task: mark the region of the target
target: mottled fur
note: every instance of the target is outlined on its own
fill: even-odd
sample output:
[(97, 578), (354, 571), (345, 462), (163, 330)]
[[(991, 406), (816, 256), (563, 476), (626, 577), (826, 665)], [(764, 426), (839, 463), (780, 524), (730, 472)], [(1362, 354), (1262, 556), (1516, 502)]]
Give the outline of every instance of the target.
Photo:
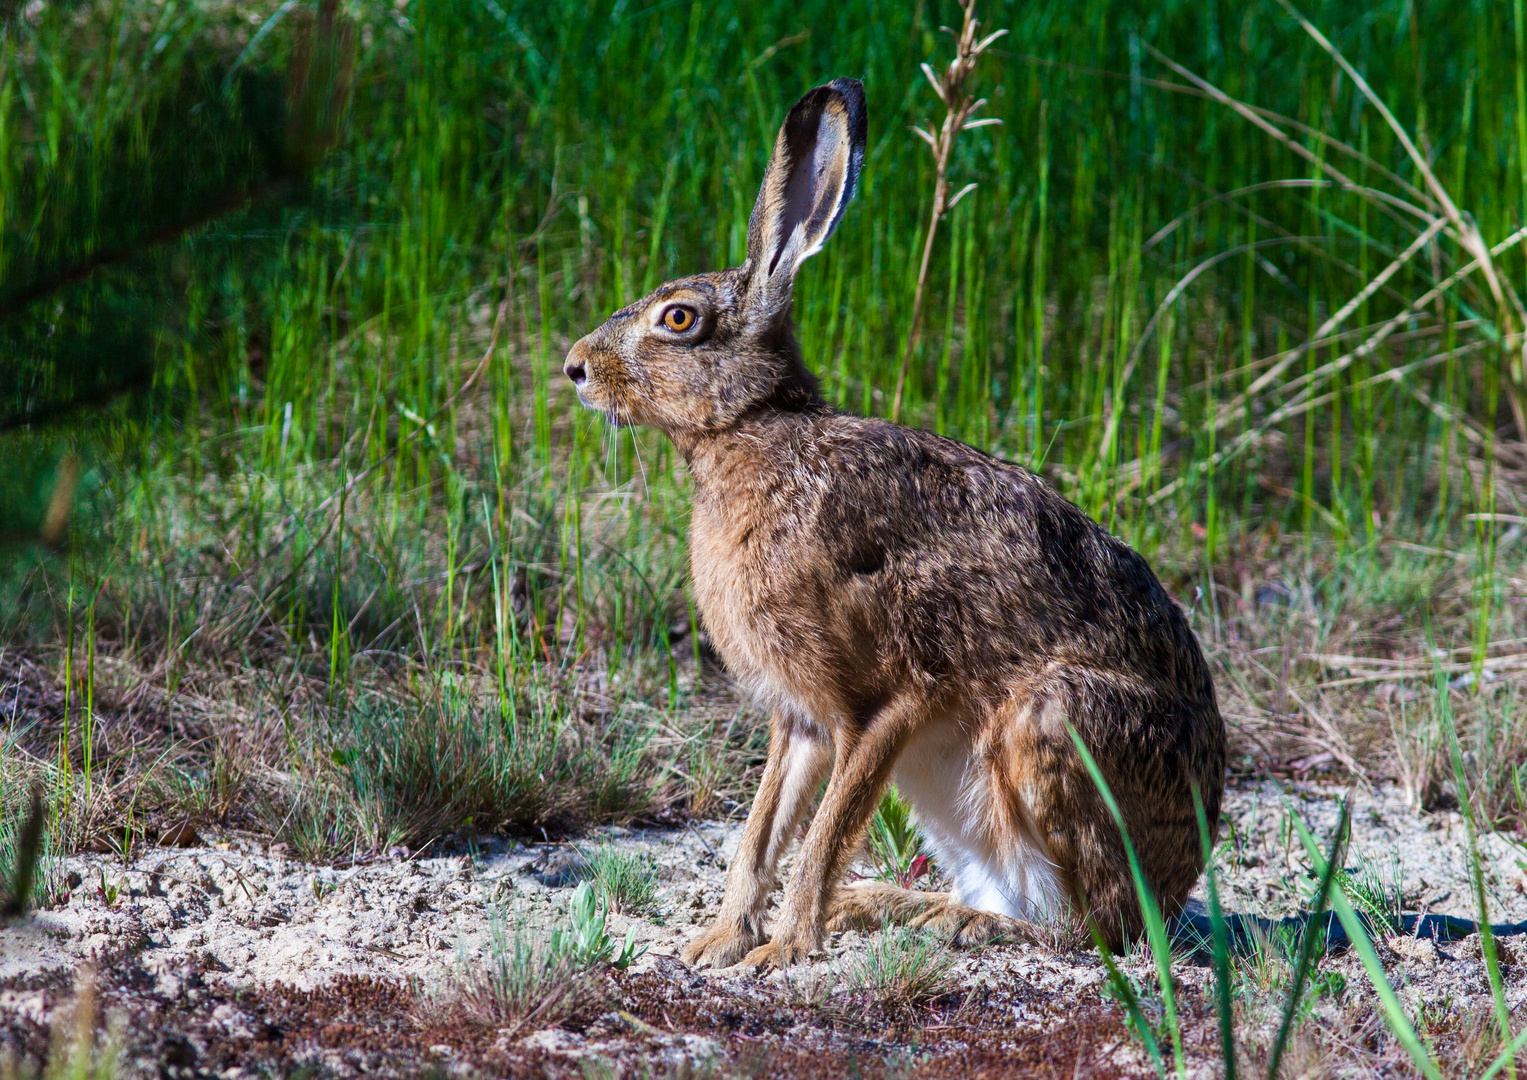
[[(839, 79), (798, 101), (781, 131), (750, 226), (748, 260), (741, 267), (675, 280), (617, 313), (573, 347), (565, 367), (584, 401), (616, 422), (658, 426), (685, 454), (695, 485), (690, 545), (694, 592), (707, 632), (731, 672), (773, 711), (769, 757), (715, 924), (686, 949), (691, 963), (783, 965), (806, 956), (831, 926), (908, 920), (938, 927), (962, 944), (1032, 933), (1031, 920), (1091, 913), (1116, 946), (1140, 932), (1141, 918), (1117, 828), (1075, 751), (1067, 724), (1079, 730), (1117, 799), (1149, 880), (1169, 913), (1181, 906), (1203, 864), (1190, 790), (1199, 787), (1211, 825), (1217, 822), (1224, 772), (1224, 733), (1208, 668), (1186, 619), (1139, 556), (1026, 470), (928, 432), (836, 412), (822, 401), (791, 331), (790, 290), (798, 265), (827, 239), (855, 190), (864, 139), (863, 89)], [(876, 886), (840, 889), (840, 880), (884, 785), (893, 778), (909, 798), (954, 886), (952, 894), (915, 893)], [(829, 769), (830, 777), (769, 940), (762, 923), (779, 859)]]

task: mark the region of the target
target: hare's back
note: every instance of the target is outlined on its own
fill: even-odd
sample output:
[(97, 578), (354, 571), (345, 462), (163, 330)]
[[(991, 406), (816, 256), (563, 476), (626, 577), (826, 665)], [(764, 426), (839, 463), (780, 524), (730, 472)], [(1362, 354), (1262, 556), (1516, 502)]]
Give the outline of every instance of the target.
[(839, 416), (821, 445), (826, 473), (818, 522), (824, 546), (839, 560), (844, 574), (882, 578), (877, 594), (897, 610), (883, 613), (936, 647), (947, 663), (963, 652), (993, 660), (1042, 657), (1083, 659), (1114, 669), (1141, 670), (1144, 666), (1166, 675), (1184, 661), (1197, 668), (1202, 659), (1186, 620), (1143, 559), (1032, 473), (949, 439), (880, 421)]

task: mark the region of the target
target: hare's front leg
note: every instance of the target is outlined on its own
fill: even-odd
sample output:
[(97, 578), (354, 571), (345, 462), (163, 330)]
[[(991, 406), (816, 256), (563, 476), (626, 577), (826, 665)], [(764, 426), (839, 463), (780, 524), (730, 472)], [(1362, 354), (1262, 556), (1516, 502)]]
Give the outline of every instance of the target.
[(798, 723), (776, 713), (772, 721), (767, 762), (737, 851), (731, 863), (720, 912), (711, 927), (690, 941), (682, 953), (686, 963), (730, 967), (765, 940), (762, 923), (768, 897), (773, 888), (778, 863), (831, 760), (832, 748), (825, 733), (813, 725)]
[(861, 731), (841, 731), (833, 772), (802, 847), (800, 858), (788, 885), (772, 940), (750, 952), (742, 962), (762, 969), (787, 966), (804, 959), (821, 944), (827, 910), (847, 862), (889, 778), (893, 766), (910, 733), (930, 714), (925, 701), (909, 696), (895, 700), (876, 714)]

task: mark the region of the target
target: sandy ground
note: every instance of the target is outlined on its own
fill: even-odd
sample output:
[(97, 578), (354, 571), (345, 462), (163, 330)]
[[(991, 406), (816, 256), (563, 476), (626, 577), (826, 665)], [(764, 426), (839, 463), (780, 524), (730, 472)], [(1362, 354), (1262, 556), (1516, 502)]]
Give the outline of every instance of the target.
[[(244, 1075), (266, 1047), (276, 1062), (308, 1062), (343, 1075), (385, 1065), (384, 1071), (407, 1073), (425, 1065), (476, 1075), (473, 1045), (430, 1044), (424, 1051), (390, 1059), (386, 1046), (368, 1056), (333, 1052), (346, 1040), (269, 1021), (273, 993), (299, 1011), (302, 1002), (325, 1002), (362, 1023), (367, 1007), (401, 1014), (389, 1021), (407, 1025), (403, 998), (439, 986), (456, 965), (479, 963), (488, 950), (488, 904), (500, 905), (515, 921), (540, 933), (562, 923), (581, 861), (571, 845), (501, 841), (429, 858), (404, 858), (345, 868), (306, 865), (234, 837), (210, 847), (154, 849), (127, 866), (108, 856), (73, 857), (65, 863), (73, 887), (67, 904), (0, 930), (0, 1054), (34, 1052), (43, 1031), (66, 1010), (82, 962), (91, 961), (109, 986), (107, 1009), (126, 1010), (130, 1044), (135, 1007), (159, 1018), (156, 1038), (138, 1038), (141, 1054), (163, 1058), (169, 1046), (188, 1061), (186, 1075)], [(729, 999), (742, 1014), (742, 1038), (795, 1039), (797, 1048), (822, 1035), (826, 1052), (864, 1054), (868, 1060), (885, 1048), (841, 1018), (824, 1024), (810, 1018), (833, 1001), (842, 971), (866, 937), (856, 932), (834, 935), (820, 957), (788, 973), (761, 977), (747, 971), (691, 972), (675, 958), (683, 942), (714, 915), (722, 893), (725, 865), (740, 836), (740, 823), (707, 823), (676, 831), (602, 830), (586, 842), (613, 842), (640, 850), (656, 867), (661, 884), (658, 912), (635, 920), (614, 913), (609, 927), (620, 936), (632, 927), (647, 950), (620, 986), (638, 988), (649, 1015), (672, 1019), (674, 1006)], [(1288, 815), (1296, 812), (1324, 839), (1334, 826), (1342, 790), (1320, 784), (1263, 781), (1234, 788), (1228, 795), (1219, 851), (1228, 910), (1278, 918), (1297, 911), (1313, 887)], [(1411, 810), (1391, 785), (1354, 795), (1353, 842), (1346, 864), (1399, 880), (1407, 910), (1472, 917), (1464, 823), (1457, 813), (1422, 814)], [(1005, 944), (960, 955), (955, 985), (967, 1002), (998, 995), (1020, 1057), (1024, 1033), (1040, 1037), (1082, 1007), (1118, 1014), (1100, 995), (1103, 971), (1093, 953)], [(645, 1055), (645, 1061), (694, 1062), (715, 1055), (739, 1057), (726, 1023), (648, 1023), (616, 1008), (628, 1026), (611, 1021), (580, 1030), (540, 1030), (497, 1040), (489, 1073), (556, 1071), (557, 1063), (618, 1062), (624, 1052)], [(1385, 954), (1403, 1001), (1448, 1003), (1451, 1008), (1487, 993), (1477, 940), (1392, 942)], [(1527, 920), (1527, 852), (1496, 835), (1483, 838), (1493, 923)], [(806, 1018), (772, 1035), (746, 1036), (749, 1002), (768, 1013), (804, 1009)], [(1145, 1067), (1137, 1045), (1121, 1035), (1104, 1070), (1128, 1073)], [(1527, 963), (1508, 967), (1507, 1000), (1514, 1006), (1527, 1002)], [(1349, 993), (1361, 996), (1361, 969), (1349, 957), (1330, 962), (1351, 968)], [(1208, 985), (1209, 972), (1184, 964), (1185, 986)]]

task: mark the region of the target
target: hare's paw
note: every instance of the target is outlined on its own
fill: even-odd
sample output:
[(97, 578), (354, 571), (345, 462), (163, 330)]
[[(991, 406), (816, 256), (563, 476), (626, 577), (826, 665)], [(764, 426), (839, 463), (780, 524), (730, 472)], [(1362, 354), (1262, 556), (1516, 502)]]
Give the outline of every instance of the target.
[(682, 953), (683, 960), (691, 966), (729, 967), (736, 964), (763, 942), (763, 935), (750, 920), (740, 923), (720, 920), (688, 942)]
[(743, 966), (752, 968), (760, 974), (788, 967), (806, 960), (815, 947), (810, 943), (778, 937), (752, 950), (742, 961)]
[(862, 882), (838, 890), (829, 908), (826, 928), (830, 933), (852, 929), (875, 930), (887, 925), (903, 925), (930, 909), (947, 904), (948, 894), (914, 891), (881, 882)]
[(977, 911), (949, 938), (952, 946), (964, 948), (972, 948), (989, 944), (1022, 941), (1033, 941), (1035, 929), (1027, 922), (1003, 915)]

